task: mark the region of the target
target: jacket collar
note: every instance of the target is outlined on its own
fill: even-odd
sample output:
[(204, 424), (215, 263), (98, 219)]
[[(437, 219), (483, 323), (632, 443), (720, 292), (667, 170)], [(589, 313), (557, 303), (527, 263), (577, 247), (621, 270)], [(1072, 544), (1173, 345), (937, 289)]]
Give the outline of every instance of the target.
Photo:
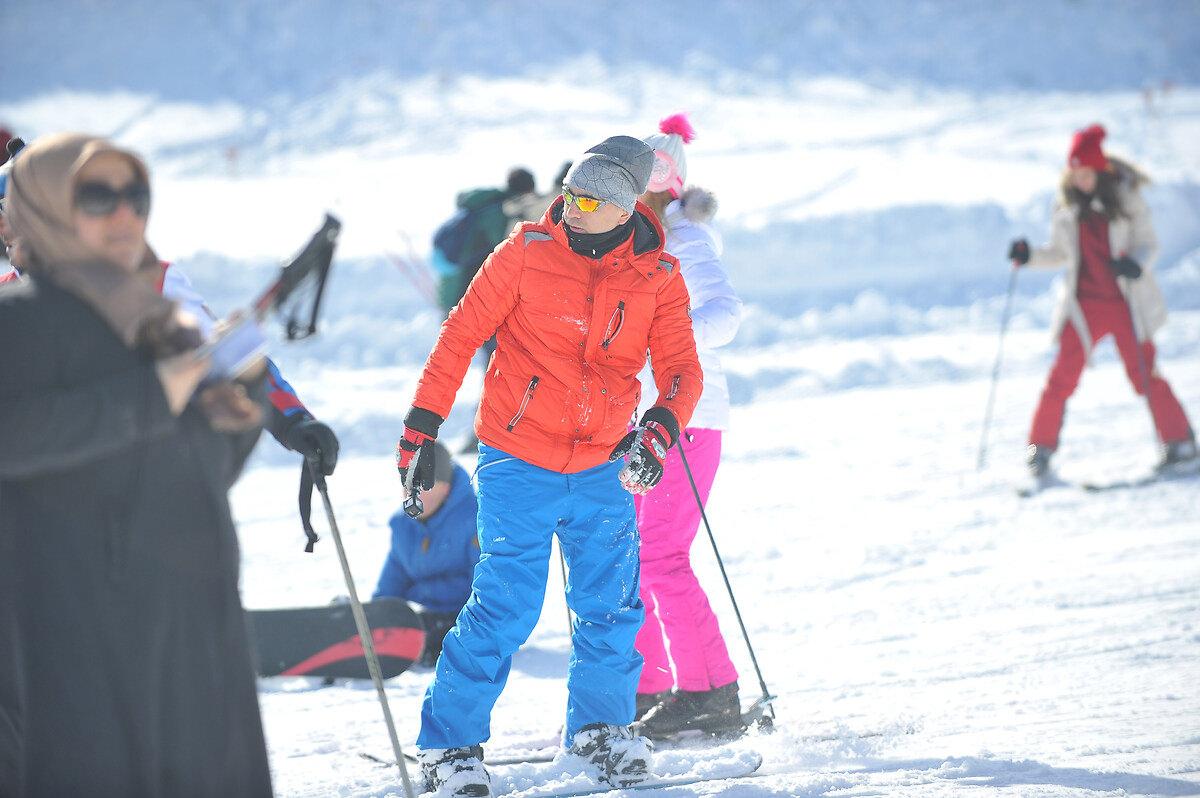
[[(656, 272), (665, 247), (665, 233), (654, 212), (640, 200), (634, 208), (634, 234), (609, 254), (617, 258), (619, 263), (635, 265), (640, 271), (649, 276)], [(541, 221), (541, 225), (550, 236), (574, 257), (582, 257), (571, 251), (565, 229), (561, 223), (564, 201), (560, 195), (548, 208)]]

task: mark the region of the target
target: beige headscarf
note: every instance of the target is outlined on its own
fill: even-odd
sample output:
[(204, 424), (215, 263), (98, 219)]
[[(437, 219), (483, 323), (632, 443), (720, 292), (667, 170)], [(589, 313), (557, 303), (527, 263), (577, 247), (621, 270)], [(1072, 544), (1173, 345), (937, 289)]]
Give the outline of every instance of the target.
[(72, 221), (76, 175), (87, 162), (101, 153), (115, 153), (128, 159), (138, 176), (148, 183), (148, 170), (139, 157), (102, 139), (80, 134), (60, 134), (39, 138), (27, 146), (15, 160), (8, 180), (5, 214), (15, 237), (20, 238), (26, 260), (21, 267), (33, 275), (46, 278), (91, 306), (129, 348), (145, 345), (161, 349), (153, 344), (166, 337), (164, 330), (173, 324), (175, 304), (163, 298), (157, 289), (162, 270), (157, 258), (148, 246), (135, 274), (102, 259), (79, 240)]

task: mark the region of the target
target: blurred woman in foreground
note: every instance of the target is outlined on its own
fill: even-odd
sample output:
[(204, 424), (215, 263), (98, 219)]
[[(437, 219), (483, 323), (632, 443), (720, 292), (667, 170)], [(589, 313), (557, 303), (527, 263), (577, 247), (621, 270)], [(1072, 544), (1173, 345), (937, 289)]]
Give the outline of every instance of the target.
[(26, 279), (0, 287), (0, 591), (0, 742), (0, 792), (22, 796), (103, 795), (269, 796), (271, 788), (238, 585), (238, 548), (226, 495), (261, 432), (262, 365), (237, 382), (215, 381), (198, 390), (210, 364), (194, 351), (201, 341), (196, 326), (156, 289), (162, 267), (144, 239), (151, 198), (146, 167), (138, 157), (97, 138), (61, 134), (34, 141), (21, 154), (8, 177), (4, 216), (21, 245)]

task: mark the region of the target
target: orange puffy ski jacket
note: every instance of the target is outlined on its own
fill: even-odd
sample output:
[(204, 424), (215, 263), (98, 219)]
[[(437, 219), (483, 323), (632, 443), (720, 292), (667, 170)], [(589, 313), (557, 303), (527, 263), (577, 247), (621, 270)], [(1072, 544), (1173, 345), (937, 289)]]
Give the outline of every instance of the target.
[(663, 252), (665, 236), (652, 210), (638, 202), (633, 236), (597, 261), (571, 251), (561, 220), (563, 201), (559, 197), (538, 223), (524, 223), (491, 253), (444, 324), (418, 384), (413, 405), (446, 418), (476, 349), (495, 333), (498, 347), (489, 362), (475, 427), (479, 440), (535, 465), (561, 473), (577, 472), (604, 463), (631, 423), (640, 397), (639, 373), (649, 353), (660, 397), (658, 405), (670, 411), (682, 429), (687, 425), (703, 386), (689, 314), (689, 297), (675, 258)]

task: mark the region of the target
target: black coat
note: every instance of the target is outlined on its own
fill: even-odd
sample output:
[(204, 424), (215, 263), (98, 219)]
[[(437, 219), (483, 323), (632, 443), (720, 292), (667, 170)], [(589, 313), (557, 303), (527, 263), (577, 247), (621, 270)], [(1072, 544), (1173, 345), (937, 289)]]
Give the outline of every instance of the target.
[(178, 419), (171, 415), (151, 361), (126, 349), (89, 307), (47, 282), (31, 279), (0, 289), (0, 603), (0, 796), (30, 798), (69, 796), (270, 796), (271, 786), (238, 582), (239, 551), (226, 495), (259, 434), (216, 434), (193, 404)]

